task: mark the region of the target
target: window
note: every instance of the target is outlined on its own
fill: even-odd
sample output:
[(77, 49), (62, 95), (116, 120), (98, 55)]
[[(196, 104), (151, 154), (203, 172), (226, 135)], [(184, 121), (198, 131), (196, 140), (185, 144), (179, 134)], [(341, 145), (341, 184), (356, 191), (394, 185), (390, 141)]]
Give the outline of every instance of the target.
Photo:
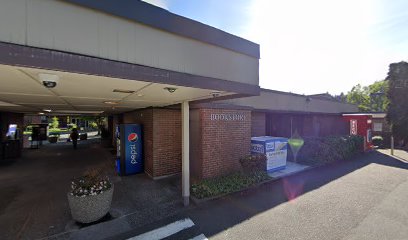
[(382, 123), (374, 123), (373, 127), (373, 131), (380, 132), (382, 131)]

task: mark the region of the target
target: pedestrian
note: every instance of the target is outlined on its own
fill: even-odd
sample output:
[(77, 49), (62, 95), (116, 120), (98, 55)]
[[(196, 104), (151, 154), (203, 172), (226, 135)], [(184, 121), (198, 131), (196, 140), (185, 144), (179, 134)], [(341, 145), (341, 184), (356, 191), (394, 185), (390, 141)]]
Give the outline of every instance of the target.
[(77, 128), (73, 128), (71, 133), (70, 136), (71, 139), (73, 143), (73, 148), (76, 149), (77, 149), (77, 141), (79, 137), (78, 131)]

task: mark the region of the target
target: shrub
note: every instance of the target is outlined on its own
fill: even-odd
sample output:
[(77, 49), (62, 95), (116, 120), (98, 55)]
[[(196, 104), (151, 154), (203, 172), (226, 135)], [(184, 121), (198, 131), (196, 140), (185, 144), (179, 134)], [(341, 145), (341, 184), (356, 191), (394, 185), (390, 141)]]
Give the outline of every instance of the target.
[(57, 129), (59, 126), (59, 122), (58, 118), (54, 116), (52, 119), (52, 122), (48, 125), (50, 125), (50, 128), (55, 129)]
[(72, 131), (72, 129), (77, 128), (78, 128), (76, 124), (72, 123), (68, 124), (67, 123), (67, 127), (69, 131)]
[(382, 136), (376, 136), (372, 137), (372, 142), (374, 146), (383, 147), (384, 145), (384, 140)]
[(197, 184), (192, 184), (191, 189), (192, 195), (199, 199), (203, 198), (212, 197), (237, 191), (253, 185), (257, 183), (265, 181), (271, 178), (267, 174), (265, 171), (253, 171), (249, 173), (243, 173), (239, 172), (231, 174), (226, 176), (210, 179), (204, 180)]
[[(298, 162), (303, 163), (307, 165), (321, 165), (332, 162), (338, 160), (342, 160), (347, 159), (351, 157), (357, 153), (361, 152), (363, 148), (364, 139), (360, 136), (329, 136), (331, 137), (318, 138), (320, 137), (304, 138), (305, 142), (304, 145), (298, 154)], [(288, 158), (293, 158), (292, 154), (289, 150), (288, 154)]]
[(89, 125), (89, 127), (93, 129), (97, 129), (98, 128), (98, 124), (95, 122), (90, 122)]
[(254, 155), (249, 155), (242, 158), (240, 160), (241, 165), (244, 171), (248, 171), (265, 170), (266, 168), (266, 155), (262, 154), (252, 154)]

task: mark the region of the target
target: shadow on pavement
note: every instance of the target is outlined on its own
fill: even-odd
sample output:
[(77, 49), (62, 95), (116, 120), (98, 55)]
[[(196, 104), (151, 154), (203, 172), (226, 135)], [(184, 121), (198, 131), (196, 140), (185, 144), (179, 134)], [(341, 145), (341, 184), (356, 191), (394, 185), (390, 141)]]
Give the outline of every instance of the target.
[[(171, 214), (175, 214), (182, 208), (180, 181), (178, 176), (157, 181), (152, 180), (144, 174), (121, 177), (117, 176), (114, 170), (114, 163), (115, 155), (109, 149), (101, 148), (98, 138), (94, 140), (79, 141), (78, 149), (74, 150), (71, 142), (44, 145), (39, 149), (24, 149), (22, 158), (0, 166), (0, 239), (36, 239), (63, 234), (62, 238), (70, 235), (64, 233), (75, 232), (81, 228), (72, 219), (68, 205), (67, 194), (70, 188), (70, 183), (72, 179), (81, 175), (87, 170), (98, 168), (106, 172), (111, 178), (115, 185), (115, 189), (111, 208), (112, 220), (133, 213), (129, 218), (133, 225), (139, 225), (152, 222), (159, 218), (164, 218)], [(91, 228), (88, 226), (81, 229)]]
[[(210, 237), (245, 221), (259, 214), (274, 208), (280, 205), (321, 187), (331, 182), (355, 171), (363, 168), (371, 164), (379, 164), (395, 168), (408, 169), (408, 163), (379, 152), (373, 151), (350, 160), (344, 161), (340, 161), (327, 165), (307, 170), (298, 174), (265, 184), (257, 188), (252, 189), (239, 193), (233, 194), (223, 198), (205, 203), (197, 207), (197, 211), (193, 212), (192, 219), (200, 219), (200, 227), (205, 230), (205, 236)], [(271, 218), (271, 225), (275, 221)]]

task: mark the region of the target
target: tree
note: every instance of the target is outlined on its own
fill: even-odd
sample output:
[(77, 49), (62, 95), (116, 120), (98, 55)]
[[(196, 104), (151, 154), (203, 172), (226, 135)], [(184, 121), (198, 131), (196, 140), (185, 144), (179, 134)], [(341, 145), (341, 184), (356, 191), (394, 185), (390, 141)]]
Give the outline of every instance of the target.
[(377, 81), (372, 84), (368, 86), (363, 87), (359, 84), (353, 87), (351, 91), (347, 93), (346, 98), (348, 103), (350, 103), (358, 105), (359, 111), (364, 112), (382, 112), (386, 111), (389, 101), (386, 93), (388, 90), (388, 83), (387, 79), (382, 81)]
[(408, 138), (408, 62), (400, 62), (398, 63), (393, 63), (389, 65), (389, 70), (387, 78), (389, 82), (389, 88), (387, 92), (387, 95), (389, 99), (389, 104), (387, 114), (387, 120), (391, 123), (393, 135), (399, 139), (407, 142)]
[(369, 90), (370, 100), (370, 107), (371, 111), (375, 111), (382, 112), (386, 111), (389, 103), (389, 98), (388, 100), (387, 93), (389, 88), (389, 84), (387, 80), (382, 80), (384, 81), (377, 81), (372, 84), (368, 86)]
[(347, 93), (347, 102), (350, 103), (357, 105), (360, 111), (365, 112), (370, 111), (370, 103), (369, 88), (367, 87), (363, 87), (359, 84), (352, 88), (350, 92)]
[(103, 128), (104, 128), (104, 124), (106, 120), (106, 117), (100, 116), (82, 116), (81, 119), (84, 120), (91, 122), (92, 122), (96, 123), (98, 127), (98, 131), (97, 135), (100, 135), (102, 127)]
[(52, 122), (50, 124), (51, 129), (57, 129), (59, 126), (59, 121), (57, 117), (55, 115), (52, 119)]

